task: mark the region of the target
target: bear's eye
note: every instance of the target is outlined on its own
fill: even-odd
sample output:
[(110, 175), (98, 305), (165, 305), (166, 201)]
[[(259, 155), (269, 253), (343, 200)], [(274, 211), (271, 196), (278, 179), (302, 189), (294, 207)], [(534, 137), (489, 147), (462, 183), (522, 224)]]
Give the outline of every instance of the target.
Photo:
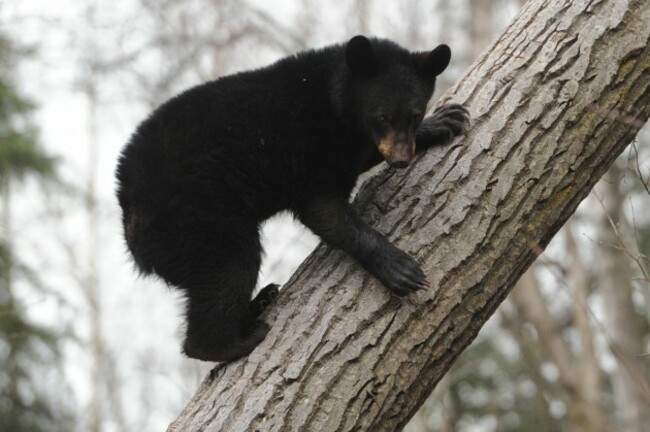
[(379, 115), (377, 118), (378, 122), (383, 123), (388, 123), (390, 122), (389, 118), (385, 115)]

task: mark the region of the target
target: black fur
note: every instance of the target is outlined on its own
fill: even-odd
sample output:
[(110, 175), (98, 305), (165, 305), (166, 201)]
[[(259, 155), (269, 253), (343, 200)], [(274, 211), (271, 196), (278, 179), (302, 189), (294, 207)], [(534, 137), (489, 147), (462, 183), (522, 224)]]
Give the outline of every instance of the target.
[(140, 125), (121, 154), (117, 171), (119, 203), (122, 209), (125, 239), (138, 268), (145, 274), (154, 273), (187, 295), (187, 334), (183, 350), (188, 356), (202, 360), (225, 361), (246, 355), (265, 337), (269, 326), (258, 318), (264, 307), (277, 295), (277, 286), (270, 285), (251, 301), (261, 261), (260, 223), (279, 211), (287, 209), (325, 241), (348, 252), (398, 296), (428, 286), (424, 275), (416, 262), (363, 222), (347, 202), (359, 174), (385, 159), (397, 168), (406, 165), (412, 157), (417, 136), (418, 148), (444, 142), (465, 130), (468, 112), (458, 105), (442, 107), (420, 125), (427, 104), (433, 92), (436, 75), (444, 70), (450, 59), (449, 47), (440, 46), (430, 53), (410, 53), (392, 42), (358, 36), (347, 44), (296, 54), (265, 68), (224, 77), (187, 90), (162, 105)]

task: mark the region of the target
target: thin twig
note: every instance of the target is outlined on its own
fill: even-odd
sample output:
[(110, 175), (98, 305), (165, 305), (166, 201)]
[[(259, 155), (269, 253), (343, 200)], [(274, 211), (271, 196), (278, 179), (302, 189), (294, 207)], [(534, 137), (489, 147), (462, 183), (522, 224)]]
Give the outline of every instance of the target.
[[(594, 189), (592, 192), (596, 198), (603, 210), (613, 230), (615, 235), (619, 241), (621, 247), (624, 252), (636, 263), (646, 280), (650, 282), (650, 276), (647, 271), (644, 265), (641, 261), (640, 256), (631, 252), (627, 247), (621, 236), (615, 223), (608, 212), (603, 200)], [(641, 253), (639, 250), (639, 254)]]
[(635, 154), (635, 166), (637, 174), (643, 186), (648, 194), (649, 196), (650, 194), (650, 189), (648, 185), (650, 182), (650, 177), (647, 182), (643, 176), (640, 166), (639, 161), (639, 155), (638, 150), (636, 147), (636, 142), (633, 141), (631, 144), (631, 148), (632, 148)]

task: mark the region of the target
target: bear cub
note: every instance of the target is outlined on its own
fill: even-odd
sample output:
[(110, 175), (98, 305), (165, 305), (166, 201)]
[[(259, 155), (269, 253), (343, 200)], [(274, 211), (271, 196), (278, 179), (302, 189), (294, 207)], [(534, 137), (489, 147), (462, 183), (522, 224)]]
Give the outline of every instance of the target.
[(465, 130), (470, 116), (464, 107), (454, 104), (444, 105), (424, 119), (425, 110), (434, 90), (435, 78), (447, 67), (452, 53), (447, 45), (440, 45), (429, 52), (410, 52), (391, 41), (357, 36), (345, 44), (299, 53), (260, 69), (229, 75), (187, 90), (161, 105), (138, 127), (123, 150), (117, 166), (118, 195), (126, 244), (140, 273), (157, 275), (170, 285), (181, 289), (186, 297), (187, 330), (183, 350), (187, 356), (206, 361), (229, 361), (250, 353), (264, 338), (270, 327), (258, 317), (277, 294), (277, 285), (268, 285), (251, 301), (261, 261), (260, 223), (281, 210), (288, 210), (325, 242), (348, 253), (398, 297), (429, 286), (423, 272), (411, 257), (387, 241), (385, 237), (364, 223), (347, 202), (359, 174), (384, 161), (396, 169), (408, 166), (416, 151), (447, 142)]

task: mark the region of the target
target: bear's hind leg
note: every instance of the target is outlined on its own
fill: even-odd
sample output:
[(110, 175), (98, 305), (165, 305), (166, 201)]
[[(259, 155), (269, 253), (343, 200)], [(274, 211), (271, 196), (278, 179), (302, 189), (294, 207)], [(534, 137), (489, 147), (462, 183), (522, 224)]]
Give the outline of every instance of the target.
[(194, 293), (188, 295), (187, 314), (187, 328), (183, 351), (189, 357), (205, 361), (215, 361), (219, 362), (234, 360), (250, 353), (265, 337), (269, 330), (269, 326), (262, 321), (255, 319), (247, 303), (241, 302), (229, 305), (220, 296), (210, 295), (198, 295)]
[(212, 238), (207, 242), (202, 239), (205, 246), (200, 253), (194, 253), (189, 265), (192, 273), (181, 285), (187, 295), (187, 303), (186, 307), (187, 323), (186, 337), (183, 348), (186, 355), (192, 358), (207, 361), (229, 361), (247, 355), (263, 340), (269, 330), (269, 326), (256, 318), (258, 312), (251, 301), (251, 296), (257, 280), (261, 258), (261, 249), (257, 230), (253, 230), (246, 235), (239, 232), (236, 239)]
[[(188, 332), (183, 351), (190, 357), (208, 361), (227, 361), (236, 359), (244, 356), (251, 352), (265, 337), (269, 330), (269, 326), (258, 318), (269, 305), (273, 303), (279, 293), (278, 284), (270, 284), (261, 290), (253, 300), (248, 296), (240, 301), (234, 302), (227, 313), (220, 316), (231, 318), (223, 320), (210, 314), (216, 311), (205, 310), (201, 311), (201, 307), (212, 302), (201, 300), (197, 303), (199, 309), (188, 314), (188, 330), (191, 322), (193, 330)], [(233, 319), (237, 317), (242, 319), (238, 322)]]

